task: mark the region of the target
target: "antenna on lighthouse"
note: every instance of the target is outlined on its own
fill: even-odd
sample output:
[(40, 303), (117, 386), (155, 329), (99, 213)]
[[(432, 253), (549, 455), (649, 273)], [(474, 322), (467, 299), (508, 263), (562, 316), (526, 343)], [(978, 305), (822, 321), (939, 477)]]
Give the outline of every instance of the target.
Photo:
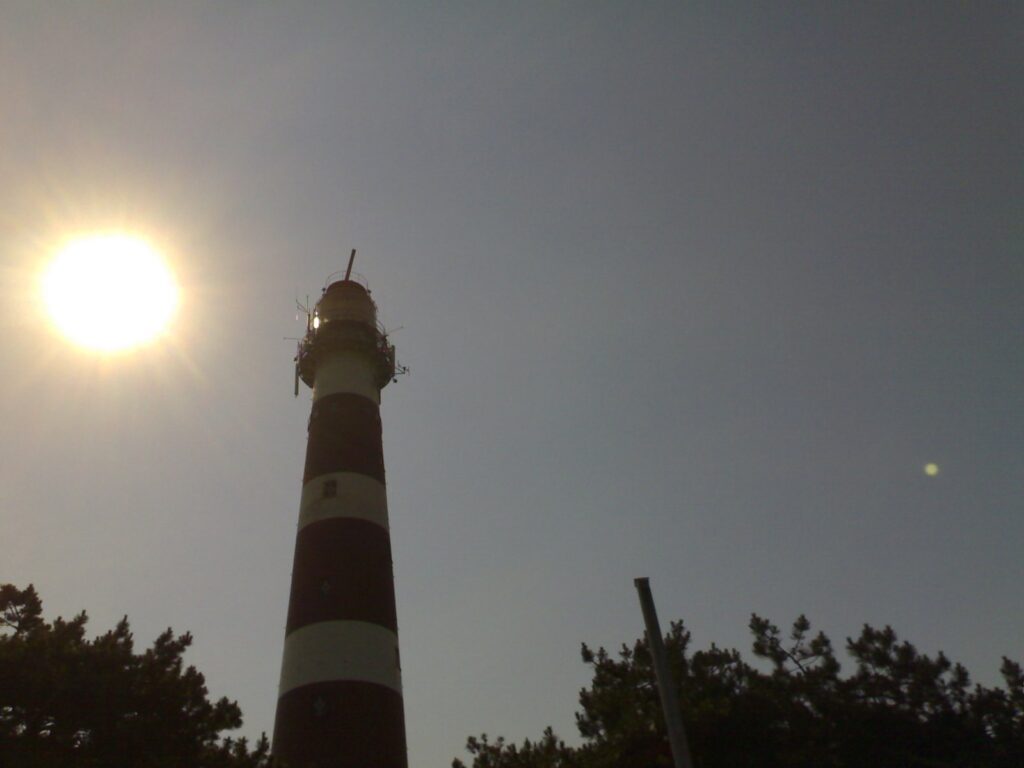
[(346, 281), (350, 279), (351, 272), (354, 260), (356, 253), (356, 249), (353, 248), (350, 257), (344, 278)]

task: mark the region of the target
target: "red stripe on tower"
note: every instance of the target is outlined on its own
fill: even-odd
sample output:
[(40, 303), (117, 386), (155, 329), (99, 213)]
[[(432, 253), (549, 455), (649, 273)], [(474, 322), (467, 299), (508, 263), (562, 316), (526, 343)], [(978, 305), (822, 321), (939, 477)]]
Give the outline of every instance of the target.
[(330, 284), (315, 307), (297, 358), (298, 374), (313, 390), (313, 395), (273, 745), (273, 754), (292, 768), (406, 768), (407, 764), (395, 602), (379, 412), (380, 391), (395, 374), (394, 351), (377, 322), (375, 306), (364, 286), (348, 279)]

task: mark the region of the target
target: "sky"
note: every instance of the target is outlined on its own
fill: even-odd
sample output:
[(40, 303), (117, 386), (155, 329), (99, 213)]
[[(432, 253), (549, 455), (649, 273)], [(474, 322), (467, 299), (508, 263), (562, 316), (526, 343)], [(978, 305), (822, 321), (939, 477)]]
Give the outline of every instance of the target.
[[(384, 390), (382, 409), (410, 766), (447, 766), (471, 734), (537, 737), (546, 724), (574, 742), (578, 690), (589, 682), (579, 643), (616, 648), (644, 632), (633, 578), (648, 575), (663, 625), (684, 618), (698, 648), (713, 642), (749, 653), (751, 612), (786, 626), (803, 612), (839, 645), (864, 624), (888, 625), (929, 654), (941, 650), (993, 685), (1001, 655), (1024, 661), (1024, 338), (1024, 13), (1014, 3), (784, 4), (640, 2), (56, 3), (0, 1), (0, 457), (0, 582), (37, 585), (49, 617), (88, 611), (97, 634), (128, 614), (141, 649), (169, 625), (196, 638), (187, 658), (206, 675), (211, 694), (239, 701), (248, 737), (272, 730), (302, 472), (309, 391), (291, 396), (297, 298), (314, 297), (352, 249), (409, 374)], [(132, 354), (107, 358), (72, 347), (54, 332), (39, 304), (37, 276), (65, 238), (110, 228), (138, 232), (162, 251), (181, 282), (182, 305), (167, 338)]]

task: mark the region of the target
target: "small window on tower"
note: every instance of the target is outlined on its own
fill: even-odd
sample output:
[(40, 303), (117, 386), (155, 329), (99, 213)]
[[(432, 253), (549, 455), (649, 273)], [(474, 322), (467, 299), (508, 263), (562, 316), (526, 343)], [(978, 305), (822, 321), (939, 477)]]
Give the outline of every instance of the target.
[(323, 498), (328, 498), (335, 497), (337, 493), (337, 481), (332, 479), (323, 482)]

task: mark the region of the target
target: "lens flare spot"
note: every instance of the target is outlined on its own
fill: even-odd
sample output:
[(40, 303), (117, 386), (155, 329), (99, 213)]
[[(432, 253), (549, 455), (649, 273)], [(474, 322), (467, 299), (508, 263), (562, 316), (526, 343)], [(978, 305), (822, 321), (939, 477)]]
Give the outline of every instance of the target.
[(924, 471), (927, 476), (932, 477), (939, 475), (940, 470), (939, 466), (934, 463), (927, 463), (924, 467)]
[(70, 241), (51, 261), (42, 275), (41, 287), (44, 304), (55, 327), (71, 342), (84, 348), (105, 352), (127, 351), (153, 341), (165, 332), (178, 306), (178, 289), (170, 269), (152, 246), (140, 237), (117, 233), (84, 236)]

